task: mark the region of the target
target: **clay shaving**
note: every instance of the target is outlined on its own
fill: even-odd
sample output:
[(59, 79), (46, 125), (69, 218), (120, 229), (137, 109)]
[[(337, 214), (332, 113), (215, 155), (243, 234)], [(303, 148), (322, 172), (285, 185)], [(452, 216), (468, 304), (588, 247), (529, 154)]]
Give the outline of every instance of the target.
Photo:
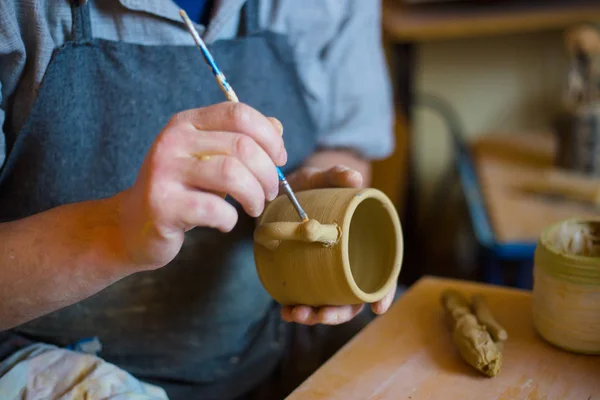
[(553, 246), (562, 253), (590, 257), (600, 257), (600, 222), (592, 222), (582, 223), (569, 221), (563, 223), (549, 239)]

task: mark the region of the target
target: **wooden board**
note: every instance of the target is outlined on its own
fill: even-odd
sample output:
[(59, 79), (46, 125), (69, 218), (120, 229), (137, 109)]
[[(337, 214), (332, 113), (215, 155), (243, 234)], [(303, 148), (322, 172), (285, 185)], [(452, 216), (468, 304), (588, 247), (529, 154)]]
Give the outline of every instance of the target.
[[(388, 313), (375, 320), (289, 396), (291, 400), (309, 399), (372, 400), (378, 399), (417, 400), (479, 400), (488, 399), (515, 400), (568, 399), (587, 400), (600, 399), (600, 357), (576, 355), (556, 349), (539, 339), (532, 326), (531, 298), (528, 293), (515, 290), (441, 279), (424, 278), (416, 284), (392, 306)], [(439, 300), (440, 293), (447, 287), (454, 287), (466, 294), (481, 293), (485, 296), (493, 313), (508, 331), (509, 337), (504, 350), (504, 364), (499, 375), (491, 379), (479, 375), (461, 360), (453, 344)]]
[(494, 134), (483, 136), (473, 143), (473, 152), (480, 184), (490, 222), (498, 242), (536, 242), (541, 232), (548, 226), (558, 221), (574, 217), (600, 217), (600, 209), (579, 202), (533, 195), (519, 190), (519, 186), (528, 180), (540, 177), (553, 165), (555, 146), (552, 136), (544, 134)]
[(416, 5), (407, 5), (397, 0), (383, 0), (382, 23), (387, 36), (396, 41), (420, 41), (527, 32), (549, 29), (563, 28), (576, 23), (600, 20), (600, 2), (593, 0), (515, 0), (475, 2), (471, 1)]

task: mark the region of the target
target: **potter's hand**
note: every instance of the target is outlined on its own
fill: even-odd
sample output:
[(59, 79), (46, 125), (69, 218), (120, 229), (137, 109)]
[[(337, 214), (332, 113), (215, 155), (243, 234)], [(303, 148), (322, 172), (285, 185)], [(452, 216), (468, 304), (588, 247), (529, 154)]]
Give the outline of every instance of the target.
[(238, 201), (249, 215), (256, 217), (262, 213), (266, 200), (273, 200), (278, 193), (278, 177), (275, 165), (285, 165), (287, 156), (281, 134), (282, 128), (278, 121), (268, 118), (249, 106), (239, 103), (227, 102), (208, 107), (181, 112), (172, 118), (157, 137), (145, 159), (133, 187), (120, 194), (122, 240), (128, 256), (143, 269), (158, 268), (171, 261), (180, 250), (186, 231), (198, 226), (215, 228), (227, 233), (236, 225), (238, 217), (236, 209), (223, 198), (225, 193)]
[[(336, 306), (313, 307), (307, 306), (284, 306), (281, 311), (281, 316), (284, 321), (289, 322), (294, 322), (309, 325), (321, 324), (330, 325), (338, 325), (350, 321), (364, 309), (364, 304), (356, 304), (358, 305)], [(388, 293), (378, 302), (371, 304), (372, 311), (379, 315), (385, 313), (389, 308), (393, 301), (396, 290), (395, 284)]]
[(363, 186), (363, 179), (361, 174), (357, 171), (341, 165), (338, 165), (328, 169), (324, 169), (313, 167), (305, 167), (298, 170), (287, 176), (287, 180), (294, 191), (300, 191), (320, 188), (337, 187), (344, 187), (359, 188)]
[[(289, 175), (287, 179), (291, 186), (296, 191), (330, 187), (354, 187), (359, 188), (363, 186), (363, 179), (359, 172), (343, 166), (336, 166), (328, 169), (322, 169), (310, 167), (303, 168)], [(344, 323), (352, 319), (363, 310), (364, 304), (341, 306), (311, 307), (302, 305), (282, 307), (281, 317), (288, 322), (294, 322), (309, 325), (319, 324), (334, 325)], [(386, 312), (392, 303), (396, 290), (395, 284), (388, 294), (381, 300), (371, 305), (372, 311), (377, 314), (382, 314)]]

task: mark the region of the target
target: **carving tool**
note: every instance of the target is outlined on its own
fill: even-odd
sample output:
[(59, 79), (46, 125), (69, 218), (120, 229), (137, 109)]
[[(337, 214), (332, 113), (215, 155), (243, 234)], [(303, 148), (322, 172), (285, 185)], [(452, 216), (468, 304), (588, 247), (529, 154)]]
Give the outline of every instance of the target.
[[(185, 11), (180, 10), (180, 15), (207, 63), (211, 68), (214, 76), (221, 89), (229, 101), (239, 103), (239, 99), (233, 89), (227, 81), (224, 75), (218, 67), (210, 52), (198, 33), (194, 25)], [(296, 211), (303, 222), (308, 221), (308, 216), (299, 203), (294, 193), (281, 170), (276, 166), (281, 187), (293, 205)]]

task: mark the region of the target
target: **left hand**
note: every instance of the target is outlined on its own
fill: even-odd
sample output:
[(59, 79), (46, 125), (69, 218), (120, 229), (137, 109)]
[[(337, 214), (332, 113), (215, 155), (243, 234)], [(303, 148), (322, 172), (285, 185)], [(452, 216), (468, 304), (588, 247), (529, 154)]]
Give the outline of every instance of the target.
[[(290, 186), (296, 191), (300, 191), (318, 188), (337, 187), (346, 187), (359, 188), (363, 186), (363, 177), (358, 171), (339, 165), (328, 169), (322, 169), (311, 167), (305, 167), (300, 169), (287, 177)], [(321, 324), (332, 325), (342, 324), (352, 319), (363, 310), (365, 304), (355, 305), (312, 307), (303, 305), (289, 306), (284, 306), (281, 311), (282, 319), (287, 322), (294, 322), (309, 325)], [(371, 305), (373, 312), (379, 315), (386, 312), (392, 303), (396, 290), (395, 284), (387, 295), (381, 300)]]

